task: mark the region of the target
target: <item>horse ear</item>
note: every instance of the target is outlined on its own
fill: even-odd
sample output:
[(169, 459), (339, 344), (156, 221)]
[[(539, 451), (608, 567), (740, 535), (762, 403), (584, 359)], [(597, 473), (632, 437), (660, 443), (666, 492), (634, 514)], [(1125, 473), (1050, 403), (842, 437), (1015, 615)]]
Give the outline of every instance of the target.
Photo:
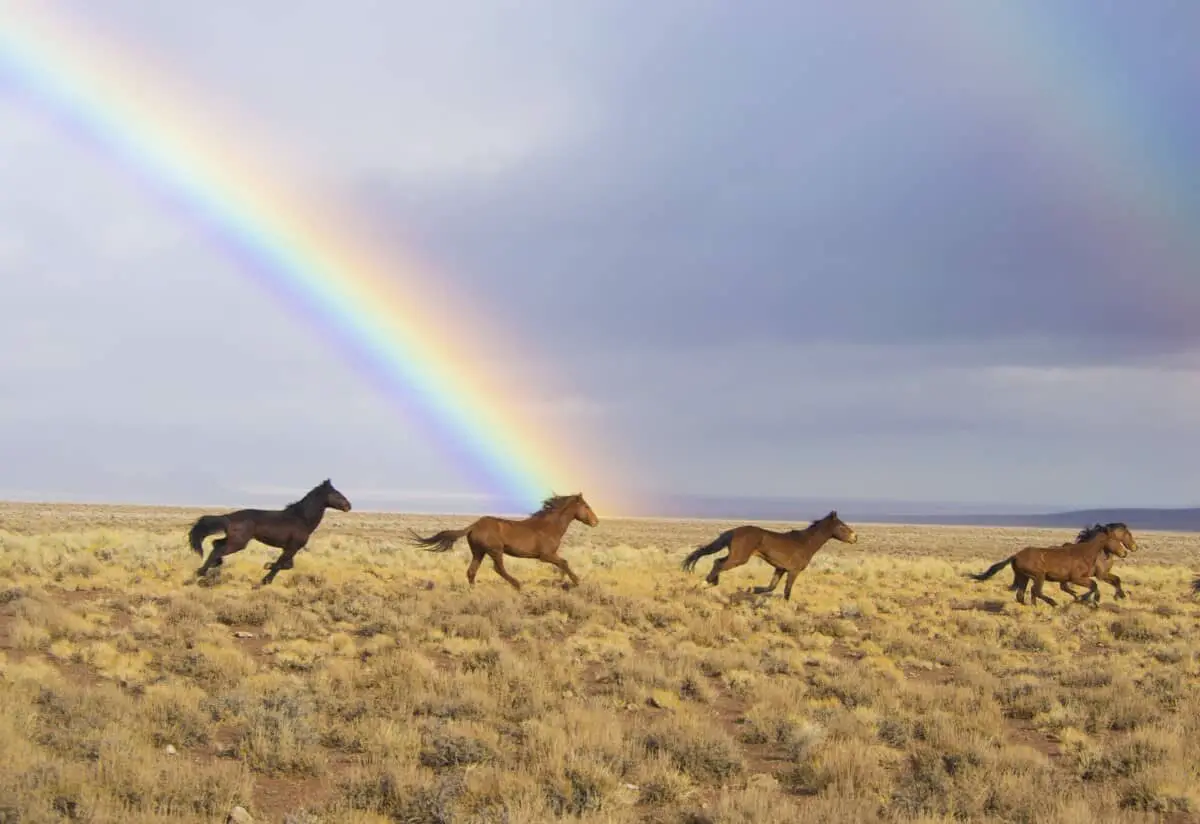
[(831, 510), (828, 517), (834, 518), (838, 518), (837, 511), (835, 510)]

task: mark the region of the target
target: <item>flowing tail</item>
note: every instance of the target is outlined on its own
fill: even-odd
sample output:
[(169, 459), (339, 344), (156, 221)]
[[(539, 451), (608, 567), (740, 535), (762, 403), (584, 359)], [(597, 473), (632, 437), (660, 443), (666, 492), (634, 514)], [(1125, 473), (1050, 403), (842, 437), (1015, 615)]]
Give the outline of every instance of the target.
[(1200, 594), (1200, 576), (1197, 576), (1192, 583), (1192, 594), (1195, 595)]
[(225, 515), (206, 515), (200, 517), (192, 527), (189, 533), (189, 542), (194, 552), (198, 555), (203, 556), (203, 548), (202, 543), (205, 538), (216, 533), (227, 531), (228, 519)]
[(989, 579), (1015, 560), (1016, 555), (1013, 555), (995, 564), (982, 573), (978, 574), (969, 574), (969, 577), (977, 581), (983, 581)]
[(681, 565), (685, 571), (692, 571), (699, 559), (705, 556), (713, 554), (729, 547), (732, 540), (733, 530), (729, 530), (718, 536), (715, 540), (708, 544), (698, 548), (688, 555), (683, 561)]
[(432, 552), (445, 552), (451, 549), (458, 540), (467, 535), (471, 527), (459, 530), (444, 530), (428, 537), (422, 537), (413, 530), (409, 530), (414, 544), (425, 547)]

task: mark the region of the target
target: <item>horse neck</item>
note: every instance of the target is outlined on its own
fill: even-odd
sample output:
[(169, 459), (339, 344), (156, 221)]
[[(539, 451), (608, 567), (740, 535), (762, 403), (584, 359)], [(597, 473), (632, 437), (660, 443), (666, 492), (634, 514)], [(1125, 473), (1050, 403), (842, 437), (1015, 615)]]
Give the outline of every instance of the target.
[(820, 521), (800, 531), (798, 535), (804, 543), (811, 547), (810, 554), (814, 554), (824, 546), (833, 536), (833, 527), (828, 522)]
[(1083, 554), (1084, 558), (1090, 557), (1093, 564), (1107, 548), (1108, 540), (1107, 536), (1102, 536), (1083, 543), (1085, 549)]
[(323, 518), (326, 508), (324, 503), (317, 494), (310, 494), (304, 498), (295, 505), (297, 513), (305, 523), (314, 529), (318, 526)]
[(564, 507), (560, 509), (538, 514), (534, 517), (543, 523), (549, 525), (546, 530), (549, 534), (557, 539), (561, 539), (574, 518), (572, 507)]

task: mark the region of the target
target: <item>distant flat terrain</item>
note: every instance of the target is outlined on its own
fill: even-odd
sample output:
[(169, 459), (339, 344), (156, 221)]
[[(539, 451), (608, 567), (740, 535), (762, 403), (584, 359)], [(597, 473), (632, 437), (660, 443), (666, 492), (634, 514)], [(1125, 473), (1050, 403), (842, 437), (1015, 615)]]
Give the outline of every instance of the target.
[(1200, 535), (1134, 529), (1143, 549), (1116, 565), (1131, 598), (1117, 603), (1105, 583), (1099, 610), (1080, 605), (1051, 585), (1058, 609), (1014, 604), (1008, 570), (981, 584), (965, 578), (1027, 545), (1070, 541), (1081, 524), (1055, 529), (857, 524), (858, 544), (828, 543), (798, 580), (792, 601), (746, 593), (771, 577), (759, 559), (726, 574), (716, 589), (703, 584), (711, 557), (689, 575), (678, 568), (684, 554), (739, 521), (606, 520), (594, 529), (572, 524), (562, 550), (584, 582), (565, 592), (556, 569), (512, 558), (507, 569), (526, 585), (518, 594), (484, 564), (473, 592), (465, 586), (466, 546), (439, 555), (405, 545), (406, 534), (467, 525), (470, 517), (331, 512), (295, 565), (267, 589), (254, 586), (277, 551), (256, 545), (230, 558), (218, 576), (197, 585), (185, 529), (205, 509), (0, 504), (0, 821), (13, 810), (25, 821), (220, 821), (237, 804), (262, 822), (586, 821), (1200, 821), (1200, 604), (1189, 588), (1200, 567)]

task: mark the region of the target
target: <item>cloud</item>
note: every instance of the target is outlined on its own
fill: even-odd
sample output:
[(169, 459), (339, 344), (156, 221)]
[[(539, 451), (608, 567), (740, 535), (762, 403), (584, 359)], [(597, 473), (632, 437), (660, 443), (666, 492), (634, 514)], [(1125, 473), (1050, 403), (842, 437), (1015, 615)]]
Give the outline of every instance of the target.
[[(120, 34), (128, 53), (179, 74), (243, 124), (226, 135), (233, 145), (267, 145), (264, 173), (283, 169), (329, 221), (363, 222), (370, 237), (428, 260), (430, 295), (443, 284), (501, 335), (514, 337), (538, 362), (513, 363), (466, 319), (447, 322), (479, 351), (471, 369), (509, 377), (512, 396), (499, 399), (534, 432), (568, 433), (590, 447), (597, 478), (619, 451), (633, 458), (630, 483), (703, 492), (939, 498), (1177, 500), (1200, 478), (1180, 456), (1198, 390), (1196, 251), (1147, 215), (1174, 196), (1148, 166), (1106, 164), (1102, 135), (1078, 134), (1097, 177), (1063, 172), (1039, 142), (1040, 130), (1071, 128), (1070, 112), (1036, 111), (1001, 68), (934, 45), (942, 31), (900, 9), (791, 4), (536, 2), (442, 10), (416, 3), (196, 7), (114, 0), (101, 21), (84, 2), (69, 5), (82, 20)], [(9, 76), (0, 85), (0, 298), (10, 319), (0, 327), (2, 397), (0, 459), (38, 490), (154, 489), (230, 496), (336, 474), (351, 489), (421, 492), (425, 500), (482, 493), (445, 463), (445, 446), (403, 413), (404, 388), (389, 396), (347, 364), (319, 326), (288, 313), (281, 300), (126, 167), (34, 111)], [(1166, 12), (1108, 8), (1079, 31), (1104, 43), (1138, 101), (1140, 132), (1167, 162), (1200, 131), (1182, 51), (1163, 48)], [(1179, 191), (1195, 176), (1181, 165)]]

